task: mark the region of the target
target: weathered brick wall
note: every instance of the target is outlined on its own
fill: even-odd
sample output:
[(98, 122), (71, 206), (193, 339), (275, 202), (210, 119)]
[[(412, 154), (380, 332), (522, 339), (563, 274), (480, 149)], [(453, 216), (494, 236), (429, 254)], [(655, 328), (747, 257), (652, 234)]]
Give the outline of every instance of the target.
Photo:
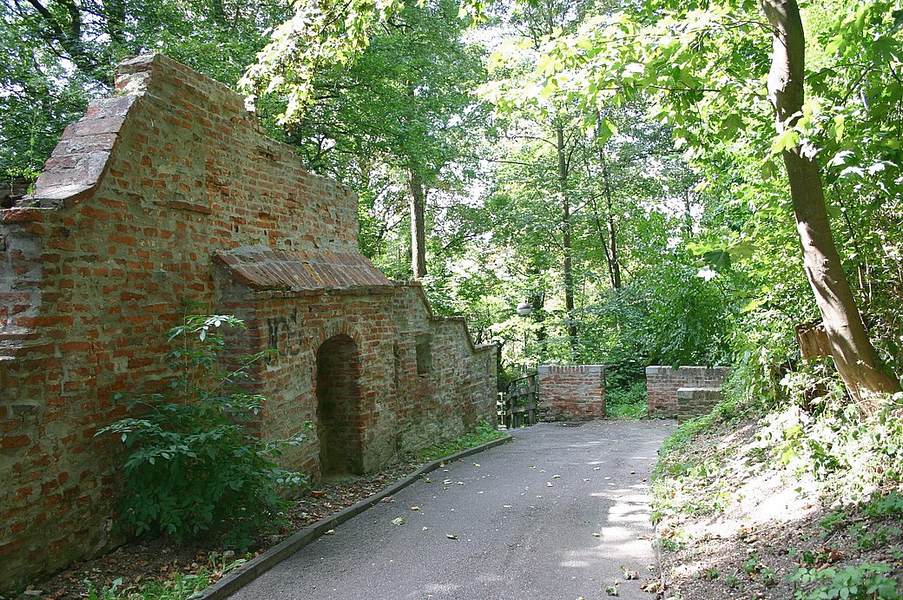
[(720, 389), (729, 371), (727, 367), (683, 366), (676, 368), (665, 366), (650, 366), (645, 369), (647, 386), (648, 410), (649, 414), (655, 416), (673, 418), (678, 415), (678, 408), (677, 391), (681, 388), (701, 388)]
[[(338, 468), (362, 471), (380, 466), (403, 450), (455, 435), (480, 418), (494, 418), (495, 360), (493, 347), (474, 347), (462, 321), (433, 318), (418, 285), (391, 283), (358, 253), (356, 198), (338, 184), (303, 171), (292, 149), (264, 137), (238, 94), (162, 56), (138, 58), (123, 64), (117, 78), (118, 96), (92, 104), (83, 120), (68, 127), (37, 183), (35, 194), (0, 214), (0, 591), (110, 546), (121, 452), (116, 440), (93, 437), (97, 429), (126, 414), (126, 403), (116, 393), (148, 390), (169, 377), (162, 360), (165, 331), (181, 317), (185, 300), (246, 319), (248, 329), (229, 338), (235, 354), (278, 348), (278, 358), (257, 368), (257, 391), (269, 397), (259, 423), (261, 435), (277, 439), (303, 430), (305, 421), (329, 420), (322, 445), (315, 426), (306, 443), (285, 457), (287, 464), (317, 474), (322, 460), (344, 443), (351, 457)], [(429, 349), (429, 370), (418, 369), (416, 348)]]
[(712, 388), (704, 388), (682, 387), (677, 390), (677, 417), (678, 423), (682, 423), (693, 418), (709, 413), (721, 399), (721, 393), (720, 389)]
[(601, 365), (541, 365), (538, 370), (539, 401), (544, 420), (562, 421), (601, 419), (605, 417), (605, 367)]

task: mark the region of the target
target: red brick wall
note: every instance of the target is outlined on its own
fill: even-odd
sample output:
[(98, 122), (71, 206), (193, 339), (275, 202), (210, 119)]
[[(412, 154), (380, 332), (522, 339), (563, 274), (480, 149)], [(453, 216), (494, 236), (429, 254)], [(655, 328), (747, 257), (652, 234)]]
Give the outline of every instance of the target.
[(673, 418), (678, 416), (678, 409), (677, 390), (681, 388), (707, 388), (720, 389), (730, 369), (725, 367), (684, 366), (676, 368), (665, 366), (648, 366), (646, 370), (648, 409), (649, 415)]
[(546, 420), (582, 420), (601, 419), (605, 417), (605, 368), (601, 365), (541, 365), (538, 370), (539, 404)]
[[(146, 390), (168, 376), (162, 359), (165, 331), (179, 319), (186, 299), (245, 319), (249, 329), (230, 338), (234, 353), (256, 352), (275, 346), (279, 357), (257, 370), (257, 391), (268, 396), (260, 423), (261, 435), (276, 438), (302, 431), (305, 420), (317, 421), (317, 353), (324, 341), (340, 334), (351, 339), (356, 369), (357, 404), (347, 412), (360, 442), (361, 468), (375, 469), (403, 450), (457, 434), (477, 419), (494, 417), (495, 361), (493, 348), (474, 348), (462, 321), (433, 318), (419, 287), (388, 282), (357, 250), (357, 199), (340, 185), (304, 171), (291, 148), (263, 137), (239, 95), (171, 60), (156, 55), (125, 62), (116, 83), (121, 95), (92, 104), (85, 118), (69, 127), (38, 180), (34, 196), (0, 212), (0, 485), (0, 591), (108, 547), (118, 485), (119, 448), (115, 440), (94, 438), (97, 429), (124, 415), (127, 407), (116, 393)], [(285, 457), (288, 465), (319, 473), (319, 442), (314, 431), (306, 444)], [(434, 370), (418, 376), (414, 352), (417, 335), (431, 339)]]

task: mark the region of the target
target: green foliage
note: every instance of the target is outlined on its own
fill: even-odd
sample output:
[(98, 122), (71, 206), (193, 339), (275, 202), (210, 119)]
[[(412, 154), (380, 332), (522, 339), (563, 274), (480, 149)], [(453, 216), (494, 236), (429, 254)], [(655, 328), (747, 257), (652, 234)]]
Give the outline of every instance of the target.
[(647, 407), (647, 400), (645, 380), (635, 380), (627, 387), (609, 388), (606, 381), (606, 417), (612, 419), (640, 419), (646, 417)]
[(437, 460), (467, 449), (475, 447), (505, 436), (505, 434), (483, 420), (473, 430), (453, 440), (438, 443), (416, 451), (416, 460), (426, 462)]
[(903, 517), (903, 494), (896, 492), (892, 492), (886, 495), (880, 495), (872, 498), (867, 502), (862, 507), (865, 514), (874, 519), (880, 519), (894, 517)]
[(122, 442), (128, 453), (123, 467), (126, 489), (121, 515), (123, 524), (136, 534), (165, 533), (180, 541), (212, 533), (226, 533), (228, 545), (245, 546), (258, 529), (276, 520), (284, 503), (279, 492), (302, 485), (304, 476), (278, 467), (275, 460), (286, 445), (298, 445), (303, 438), (301, 432), (290, 440), (264, 442), (253, 435), (251, 427), (264, 399), (245, 391), (252, 367), (266, 357), (262, 355), (250, 356), (226, 369), (219, 356), (227, 343), (222, 329), (243, 327), (243, 322), (231, 316), (187, 316), (182, 324), (168, 332), (172, 348), (165, 357), (174, 376), (162, 392), (135, 396), (130, 403), (131, 411), (143, 411), (140, 416), (121, 419), (98, 431), (97, 436), (112, 435)]
[[(819, 378), (807, 376), (804, 370), (784, 378), (792, 398), (799, 406), (785, 407), (769, 416), (759, 436), (763, 443), (772, 447), (774, 456), (786, 467), (810, 473), (844, 504), (860, 503), (898, 488), (903, 484), (903, 425), (898, 416), (903, 394), (887, 397), (871, 415), (862, 415), (857, 407), (845, 403), (840, 387), (834, 377), (820, 383)], [(894, 496), (888, 496), (887, 510), (894, 510)]]
[(799, 568), (791, 575), (790, 580), (799, 585), (794, 597), (799, 600), (897, 600), (903, 597), (903, 592), (895, 578), (889, 575), (892, 569), (886, 564), (863, 563), (863, 564), (841, 568), (829, 567), (822, 569)]

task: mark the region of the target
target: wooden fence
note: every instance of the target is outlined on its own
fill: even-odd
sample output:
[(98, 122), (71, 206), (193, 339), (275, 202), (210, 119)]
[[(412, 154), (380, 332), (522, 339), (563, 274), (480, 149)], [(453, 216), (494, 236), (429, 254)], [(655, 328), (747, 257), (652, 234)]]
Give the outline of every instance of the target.
[(500, 392), (497, 404), (498, 423), (510, 429), (533, 425), (539, 420), (537, 373), (532, 373), (523, 377), (511, 381), (507, 386), (504, 392)]

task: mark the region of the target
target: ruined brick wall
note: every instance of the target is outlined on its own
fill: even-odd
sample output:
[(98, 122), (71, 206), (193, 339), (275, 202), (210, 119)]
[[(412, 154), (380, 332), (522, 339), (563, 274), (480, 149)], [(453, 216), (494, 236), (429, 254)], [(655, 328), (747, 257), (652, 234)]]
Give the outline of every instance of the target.
[[(38, 181), (35, 194), (0, 213), (0, 482), (0, 591), (108, 547), (118, 485), (119, 447), (115, 440), (94, 438), (96, 430), (127, 413), (117, 393), (147, 390), (169, 377), (162, 360), (165, 332), (181, 317), (185, 300), (247, 320), (248, 329), (230, 338), (232, 352), (252, 353), (275, 347), (279, 356), (257, 370), (257, 391), (269, 397), (260, 420), (260, 434), (273, 438), (291, 436), (330, 411), (330, 399), (354, 397), (340, 408), (342, 429), (337, 438), (352, 441), (354, 459), (343, 468), (362, 471), (379, 467), (402, 450), (455, 435), (480, 418), (493, 419), (495, 349), (473, 346), (462, 321), (434, 318), (418, 286), (390, 282), (357, 251), (357, 199), (340, 185), (304, 171), (291, 148), (263, 137), (239, 94), (164, 57), (155, 55), (124, 62), (117, 78), (118, 96), (94, 103), (82, 120), (68, 127)], [(285, 457), (287, 464), (318, 475), (323, 454), (316, 426), (304, 445)], [(418, 373), (417, 345), (430, 350), (432, 369)], [(347, 388), (333, 386), (335, 375), (355, 377)], [(318, 354), (329, 354), (318, 374)]]
[(647, 386), (648, 412), (653, 416), (673, 418), (678, 416), (678, 398), (677, 393), (679, 388), (697, 388), (720, 389), (730, 369), (725, 367), (683, 366), (676, 368), (665, 366), (650, 366), (645, 369)]
[(538, 369), (539, 402), (545, 420), (564, 421), (600, 419), (605, 418), (605, 367), (601, 365), (541, 365)]

